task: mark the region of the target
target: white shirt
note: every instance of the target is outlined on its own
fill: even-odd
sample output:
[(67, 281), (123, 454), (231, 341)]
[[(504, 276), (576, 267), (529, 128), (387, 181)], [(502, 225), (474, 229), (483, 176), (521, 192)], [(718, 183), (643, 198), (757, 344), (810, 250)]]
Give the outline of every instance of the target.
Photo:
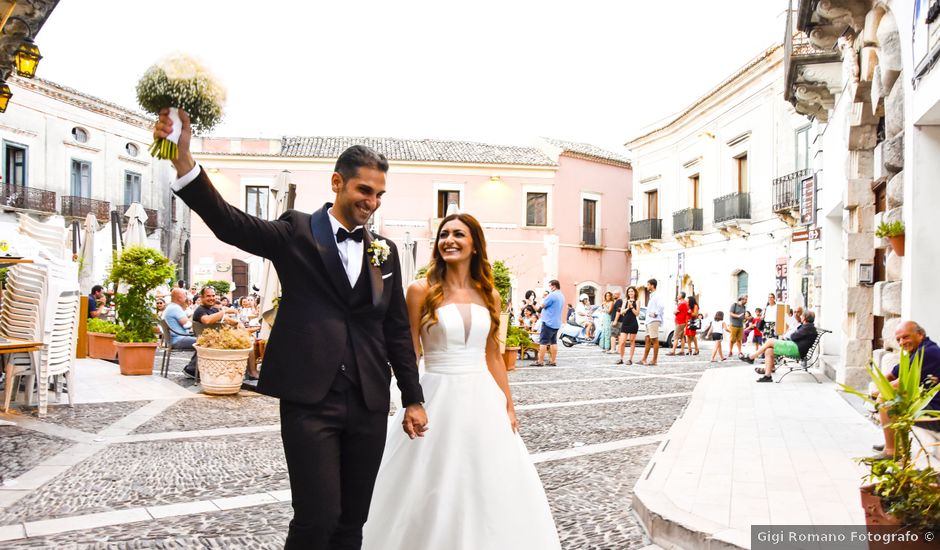
[[(348, 238), (342, 242), (336, 241), (336, 234), (339, 228), (343, 228), (342, 224), (334, 217), (330, 207), (328, 214), (334, 239), (351, 287), (354, 287), (361, 273), (364, 245), (362, 241), (358, 242), (350, 238)], [(351, 232), (363, 227), (361, 225), (354, 228)]]
[(658, 291), (650, 294), (647, 305), (647, 322), (663, 322), (664, 306), (659, 299)]
[[(338, 229), (344, 226), (332, 215), (332, 208), (328, 212), (332, 233), (337, 246), (340, 258), (347, 275), (350, 285), (354, 287), (361, 273), (363, 254), (363, 242), (357, 242), (351, 239), (347, 239), (341, 243), (336, 240), (336, 234)], [(200, 172), (201, 167), (197, 164), (192, 170), (178, 179), (171, 186), (172, 191), (178, 191), (196, 179)], [(359, 228), (364, 226), (358, 226), (352, 230), (354, 231)]]

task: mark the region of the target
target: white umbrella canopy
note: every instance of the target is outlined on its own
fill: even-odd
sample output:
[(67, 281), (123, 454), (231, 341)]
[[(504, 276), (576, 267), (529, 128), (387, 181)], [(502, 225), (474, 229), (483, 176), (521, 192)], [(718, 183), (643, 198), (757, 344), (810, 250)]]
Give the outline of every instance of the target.
[(148, 214), (140, 203), (132, 203), (124, 214), (128, 219), (127, 228), (124, 237), (124, 243), (125, 247), (136, 246), (147, 246), (145, 224), (148, 218)]
[[(277, 274), (271, 261), (266, 259), (264, 262), (263, 273), (261, 280), (261, 301), (259, 309), (262, 314), (262, 323), (259, 338), (268, 339), (275, 317), (274, 300), (280, 296), (281, 290)], [(287, 208), (290, 175), (290, 171), (284, 170), (277, 177), (271, 191), (275, 201), (273, 216), (274, 220), (285, 212)]]
[(84, 223), (84, 230), (83, 239), (80, 252), (80, 259), (79, 283), (80, 287), (83, 292), (88, 292), (94, 283), (95, 235), (100, 227), (98, 221), (93, 213), (88, 213)]

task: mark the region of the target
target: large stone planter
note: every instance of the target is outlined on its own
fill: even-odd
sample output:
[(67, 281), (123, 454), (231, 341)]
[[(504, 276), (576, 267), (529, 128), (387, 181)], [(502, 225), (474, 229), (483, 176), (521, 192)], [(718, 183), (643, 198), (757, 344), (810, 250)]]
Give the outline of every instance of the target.
[(115, 335), (113, 334), (91, 332), (87, 332), (87, 354), (89, 358), (102, 359), (112, 361), (117, 358), (117, 349), (115, 345)]
[(123, 343), (115, 342), (121, 375), (151, 375), (153, 371), (154, 361), (157, 343)]
[(248, 360), (251, 352), (251, 348), (239, 350), (228, 350), (208, 348), (194, 345), (197, 353), (200, 382), (202, 389), (205, 393), (216, 395), (225, 395), (238, 393), (241, 387), (247, 367)]

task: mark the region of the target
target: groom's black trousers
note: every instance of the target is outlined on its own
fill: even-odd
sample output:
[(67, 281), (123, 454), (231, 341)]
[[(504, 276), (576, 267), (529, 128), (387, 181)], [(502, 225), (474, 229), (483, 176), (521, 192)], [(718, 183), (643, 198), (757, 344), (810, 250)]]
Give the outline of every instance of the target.
[(384, 449), (388, 418), (387, 412), (368, 411), (360, 390), (345, 377), (339, 374), (326, 398), (314, 405), (301, 404), (281, 400), (280, 407), (282, 437), (290, 480), (294, 517), (290, 523), (285, 550), (335, 550), (360, 549), (362, 541), (362, 527), (367, 518), (376, 477)]

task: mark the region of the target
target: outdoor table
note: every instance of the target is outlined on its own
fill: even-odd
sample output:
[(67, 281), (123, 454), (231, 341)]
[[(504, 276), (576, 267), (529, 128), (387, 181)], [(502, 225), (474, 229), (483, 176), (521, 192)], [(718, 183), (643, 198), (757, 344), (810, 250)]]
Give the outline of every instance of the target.
[(0, 355), (16, 353), (39, 351), (44, 346), (43, 342), (22, 340), (12, 338), (0, 335)]

